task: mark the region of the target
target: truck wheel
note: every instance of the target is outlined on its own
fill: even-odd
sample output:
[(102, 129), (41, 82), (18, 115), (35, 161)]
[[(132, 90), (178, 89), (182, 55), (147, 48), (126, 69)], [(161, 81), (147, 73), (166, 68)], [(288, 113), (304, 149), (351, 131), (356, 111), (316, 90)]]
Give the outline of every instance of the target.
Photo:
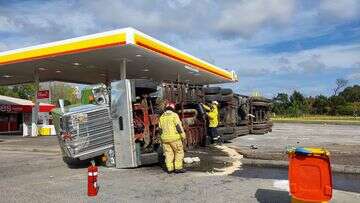
[(241, 136), (249, 134), (249, 130), (248, 126), (238, 126), (240, 127), (235, 127), (235, 132), (234, 132), (236, 136)]
[(204, 92), (207, 96), (207, 94), (212, 94), (210, 95), (215, 94), (219, 94), (221, 90), (221, 88), (219, 87), (206, 87), (205, 89), (204, 87)]
[(233, 97), (233, 94), (228, 94), (230, 95), (225, 95), (221, 96), (221, 97), (220, 101), (227, 102), (232, 101)]
[(207, 102), (216, 101), (221, 101), (222, 97), (222, 96), (217, 94), (215, 95), (205, 95), (205, 99)]
[(221, 135), (222, 142), (223, 141), (228, 142), (228, 141), (233, 139), (237, 137), (233, 134), (223, 134), (225, 135)]
[(267, 123), (262, 123), (264, 124), (253, 124), (253, 128), (254, 130), (267, 129), (269, 127)]
[(222, 95), (226, 95), (233, 94), (233, 93), (232, 89), (227, 88), (223, 88), (222, 90), (221, 88), (221, 93)]
[(251, 105), (254, 106), (265, 106), (266, 107), (271, 106), (271, 103), (267, 102), (261, 102), (255, 101), (257, 102), (251, 102)]
[(219, 134), (223, 135), (224, 134), (230, 134), (234, 133), (234, 128), (232, 127), (219, 127), (217, 130)]
[(260, 129), (258, 130), (254, 130), (253, 129), (252, 134), (259, 135), (266, 134), (267, 132), (267, 130), (265, 129)]

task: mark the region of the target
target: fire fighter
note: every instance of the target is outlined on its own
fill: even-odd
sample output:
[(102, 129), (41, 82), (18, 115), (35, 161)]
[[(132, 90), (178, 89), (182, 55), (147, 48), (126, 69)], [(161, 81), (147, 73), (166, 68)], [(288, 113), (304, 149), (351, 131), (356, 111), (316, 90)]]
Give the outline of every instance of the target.
[(159, 126), (161, 134), (161, 140), (165, 157), (165, 162), (168, 174), (173, 172), (178, 173), (183, 173), (186, 171), (183, 167), (184, 152), (183, 147), (183, 142), (186, 138), (184, 130), (178, 114), (174, 112), (175, 110), (175, 103), (167, 103), (165, 108), (165, 112), (161, 116), (159, 120)]
[(218, 102), (216, 101), (212, 101), (210, 107), (204, 104), (202, 104), (202, 105), (207, 112), (208, 117), (209, 121), (208, 130), (208, 134), (211, 140), (211, 144), (212, 144), (216, 141), (218, 141), (220, 137), (218, 134), (217, 129), (219, 121), (218, 122), (219, 117), (218, 112)]

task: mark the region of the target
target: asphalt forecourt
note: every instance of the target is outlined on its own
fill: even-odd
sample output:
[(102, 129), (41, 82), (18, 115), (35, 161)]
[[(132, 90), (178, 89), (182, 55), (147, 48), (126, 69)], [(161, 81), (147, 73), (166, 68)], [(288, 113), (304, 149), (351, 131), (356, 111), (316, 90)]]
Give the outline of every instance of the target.
[[(264, 202), (270, 198), (285, 202), (290, 200), (287, 184), (287, 169), (250, 168), (241, 164), (241, 157), (229, 148), (224, 147), (187, 151), (190, 156), (199, 156), (204, 165), (200, 166), (188, 166), (188, 172), (184, 174), (166, 174), (157, 164), (133, 169), (120, 169), (99, 167), (99, 181), (100, 189), (97, 197), (87, 197), (87, 166), (71, 169), (62, 161), (56, 142), (56, 137), (49, 137), (46, 144), (42, 139), (34, 138), (24, 139), (32, 142), (32, 147), (16, 138), (7, 139), (4, 135), (0, 144), (0, 169), (2, 177), (0, 184), (0, 194), (2, 202), (68, 202), (98, 201), (115, 202), (121, 201), (126, 202), (167, 202), (177, 199), (182, 201), (201, 202)], [(347, 176), (338, 178), (334, 174), (334, 202), (352, 202), (359, 198), (360, 189), (355, 185), (360, 181), (354, 176)], [(46, 150), (40, 152), (39, 148), (47, 146)]]

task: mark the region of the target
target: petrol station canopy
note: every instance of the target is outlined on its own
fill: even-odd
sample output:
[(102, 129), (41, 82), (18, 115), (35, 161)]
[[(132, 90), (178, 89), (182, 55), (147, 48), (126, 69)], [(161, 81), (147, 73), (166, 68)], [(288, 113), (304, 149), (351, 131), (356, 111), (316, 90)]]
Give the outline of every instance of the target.
[(237, 81), (237, 76), (233, 71), (229, 71), (222, 69), (170, 46), (132, 28), (126, 28), (60, 41), (8, 51), (0, 52), (0, 85), (9, 85), (33, 82), (35, 72), (38, 74), (40, 82), (51, 81), (60, 81), (90, 84), (94, 84), (119, 79), (121, 62), (126, 61), (126, 78), (131, 79), (151, 79), (157, 81), (177, 81), (193, 84), (203, 85), (208, 84), (225, 83)]

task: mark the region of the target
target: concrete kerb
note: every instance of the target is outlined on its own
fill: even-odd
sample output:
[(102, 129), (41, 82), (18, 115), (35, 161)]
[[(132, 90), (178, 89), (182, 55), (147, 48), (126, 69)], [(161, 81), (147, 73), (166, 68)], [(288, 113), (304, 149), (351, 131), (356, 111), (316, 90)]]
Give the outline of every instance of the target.
[[(249, 165), (250, 166), (264, 167), (279, 168), (288, 168), (288, 163), (287, 161), (277, 160), (269, 160), (253, 159), (243, 158), (241, 161), (243, 166)], [(343, 165), (331, 164), (332, 172), (337, 173), (356, 174), (360, 174), (360, 166), (348, 165)]]

